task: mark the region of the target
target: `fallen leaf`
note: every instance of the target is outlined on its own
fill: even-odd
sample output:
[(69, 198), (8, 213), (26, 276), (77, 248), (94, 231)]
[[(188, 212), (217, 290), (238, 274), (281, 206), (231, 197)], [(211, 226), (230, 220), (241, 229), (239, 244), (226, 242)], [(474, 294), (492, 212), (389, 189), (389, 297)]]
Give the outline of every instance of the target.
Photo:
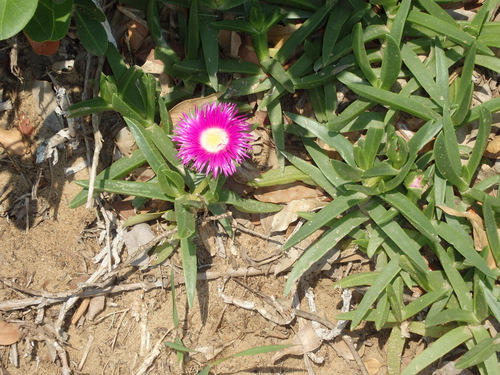
[(6, 346), (11, 345), (15, 343), (19, 340), (20, 336), (19, 330), (17, 325), (8, 323), (3, 321), (0, 321), (0, 345)]
[(137, 51), (141, 47), (143, 43), (145, 38), (147, 37), (149, 33), (147, 28), (143, 25), (135, 21), (130, 21), (126, 24), (127, 28), (127, 35), (130, 47), (133, 53)]
[(298, 24), (290, 24), (285, 26), (277, 24), (270, 28), (267, 34), (269, 42), (273, 44), (273, 48), (277, 49), (281, 48), (284, 43), (302, 24), (300, 23)]
[(369, 359), (363, 361), (367, 370), (370, 375), (375, 375), (380, 369), (383, 365), (381, 362), (374, 358), (367, 358)]
[(141, 67), (141, 68), (145, 73), (154, 74), (159, 74), (163, 73), (164, 69), (164, 64), (161, 60), (157, 59), (154, 58), (154, 49), (151, 49), (151, 50), (147, 57), (145, 62)]
[(261, 215), (261, 223), (266, 235), (275, 232), (285, 231), (291, 223), (298, 219), (298, 212), (310, 211), (325, 205), (326, 204), (316, 197), (312, 198), (294, 200), (285, 204), (282, 210), (273, 214), (267, 214)]
[(92, 297), (88, 308), (87, 317), (88, 320), (93, 321), (96, 316), (105, 309), (105, 301), (106, 299), (104, 295), (100, 296)]
[[(129, 255), (129, 257), (133, 257), (137, 256), (136, 252), (144, 245), (151, 241), (156, 237), (149, 225), (145, 223), (141, 223), (133, 226), (128, 230), (123, 233), (123, 239)], [(145, 249), (146, 251), (137, 259), (130, 264), (136, 266), (145, 266), (149, 265), (149, 257), (147, 253), (149, 249)]]
[[(482, 218), (475, 212), (470, 210), (465, 212), (456, 210), (446, 206), (436, 205), (446, 213), (453, 216), (467, 218), (471, 223), (473, 230), (473, 237), (475, 249), (478, 251), (482, 251), (489, 243), (485, 229), (484, 223)], [(492, 269), (498, 268), (494, 257), (490, 250), (488, 254), (487, 265)]]
[(220, 47), (221, 45), (222, 50), (226, 56), (238, 57), (238, 52), (242, 43), (240, 35), (234, 31), (224, 30), (220, 30), (218, 34), (218, 39)]
[(322, 342), (316, 333), (313, 328), (312, 323), (309, 323), (300, 329), (290, 342), (293, 346), (282, 349), (276, 352), (272, 359), (273, 363), (277, 361), (281, 358), (286, 355), (302, 355), (308, 352), (312, 352), (319, 348)]
[(489, 158), (492, 158), (496, 159), (500, 157), (500, 136), (496, 136), (494, 139), (489, 142), (485, 150), (484, 155)]
[(318, 198), (320, 192), (314, 187), (298, 182), (294, 182), (294, 183), (275, 185), (267, 187), (258, 188), (254, 193), (254, 198), (262, 202), (271, 203), (287, 203), (299, 199)]
[[(348, 346), (341, 337), (336, 337), (333, 343), (335, 350), (339, 352), (342, 357), (351, 361), (354, 361), (355, 359), (351, 351)], [(361, 344), (361, 347), (357, 349), (359, 355), (361, 358), (364, 354), (365, 346)]]
[(127, 127), (123, 127), (115, 136), (115, 142), (118, 148), (123, 156), (130, 156), (138, 147), (133, 136), (130, 131)]
[(181, 118), (183, 114), (188, 114), (196, 109), (194, 108), (200, 107), (204, 104), (213, 102), (217, 100), (223, 93), (219, 92), (204, 97), (189, 99), (183, 101), (174, 106), (169, 112), (171, 119), (173, 124), (176, 124)]
[(10, 152), (16, 155), (22, 156), (28, 152), (28, 145), (24, 141), (21, 133), (17, 129), (13, 129), (7, 130), (0, 128), (0, 146), (4, 148), (8, 152)]
[(256, 54), (252, 43), (251, 37), (247, 35), (243, 41), (239, 49), (238, 54), (239, 57), (244, 60), (247, 61), (260, 65), (260, 63), (259, 59)]

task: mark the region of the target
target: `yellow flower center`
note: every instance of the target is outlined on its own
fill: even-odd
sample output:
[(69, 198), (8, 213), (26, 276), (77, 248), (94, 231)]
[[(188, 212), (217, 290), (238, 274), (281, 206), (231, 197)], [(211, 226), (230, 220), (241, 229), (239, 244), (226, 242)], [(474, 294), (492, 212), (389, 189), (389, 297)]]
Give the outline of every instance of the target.
[(209, 128), (201, 133), (200, 139), (200, 143), (203, 149), (211, 153), (215, 153), (219, 152), (225, 148), (229, 142), (229, 138), (227, 132), (220, 128)]

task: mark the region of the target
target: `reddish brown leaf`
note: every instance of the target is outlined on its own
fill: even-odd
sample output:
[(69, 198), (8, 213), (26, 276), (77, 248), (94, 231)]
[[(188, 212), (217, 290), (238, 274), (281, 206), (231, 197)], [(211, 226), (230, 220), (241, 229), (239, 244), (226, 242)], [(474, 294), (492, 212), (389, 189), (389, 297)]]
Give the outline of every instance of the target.
[(20, 336), (19, 330), (17, 325), (8, 323), (3, 321), (0, 321), (0, 345), (5, 345), (3, 346), (11, 345), (15, 343), (19, 340)]

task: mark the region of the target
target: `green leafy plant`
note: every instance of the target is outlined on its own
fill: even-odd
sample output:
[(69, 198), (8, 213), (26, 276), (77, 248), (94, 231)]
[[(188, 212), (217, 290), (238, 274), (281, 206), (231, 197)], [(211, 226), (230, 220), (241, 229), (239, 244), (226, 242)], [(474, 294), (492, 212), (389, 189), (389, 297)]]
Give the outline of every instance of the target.
[(1, 0), (0, 7), (0, 40), (9, 38), (23, 30), (34, 42), (58, 41), (66, 35), (70, 26), (71, 16), (74, 15), (76, 25), (82, 45), (91, 53), (95, 55), (104, 55), (108, 44), (106, 32), (102, 24), (106, 18), (103, 12), (96, 6), (92, 0), (64, 0), (60, 1), (52, 0), (21, 0), (23, 1)]
[[(164, 217), (171, 222), (175, 231), (174, 241), (179, 241), (189, 305), (192, 306), (195, 294), (197, 273), (196, 248), (193, 241), (196, 235), (196, 224), (198, 213), (208, 211), (217, 216), (225, 213), (222, 204), (229, 204), (244, 212), (274, 212), (280, 210), (281, 206), (242, 198), (232, 191), (222, 188), (226, 178), (220, 175), (216, 178), (193, 172), (184, 167), (177, 156), (178, 152), (171, 139), (172, 126), (164, 100), (160, 97), (156, 80), (135, 67), (127, 68), (114, 48), (109, 46), (107, 56), (113, 70), (113, 76), (103, 76), (101, 80), (101, 97), (78, 103), (70, 108), (70, 116), (79, 116), (110, 110), (114, 110), (122, 115), (139, 148), (130, 158), (123, 158), (103, 171), (97, 177), (94, 185), (95, 191), (105, 191), (117, 194), (167, 201), (172, 203), (172, 209), (164, 213)], [(148, 182), (124, 181), (120, 179), (141, 165), (147, 162), (155, 173), (155, 177)], [(88, 193), (89, 181), (77, 181), (78, 184), (86, 188), (70, 203), (70, 207), (76, 207), (84, 203)], [(227, 217), (219, 219), (226, 230), (231, 231), (231, 227)], [(156, 123), (157, 114), (162, 126)]]
[[(479, 67), (500, 73), (500, 63), (489, 47), (498, 47), (498, 23), (488, 21), (497, 2), (486, 0), (472, 20), (457, 22), (433, 0), (324, 1), (215, 1), (209, 0), (167, 1), (187, 8), (186, 13), (178, 14), (179, 37), (185, 48), (182, 60), (163, 36), (160, 21), (160, 1), (150, 0), (144, 7), (150, 32), (156, 44), (156, 57), (164, 61), (166, 73), (179, 79), (179, 84), (163, 98), (158, 98), (153, 78), (124, 66), (113, 49), (106, 51), (115, 76), (102, 78), (100, 98), (72, 107), (73, 116), (112, 109), (122, 114), (141, 148), (127, 160), (120, 160), (97, 177), (96, 188), (117, 193), (173, 201), (175, 208), (168, 216), (178, 229), (189, 297), (192, 301), (196, 271), (192, 241), (196, 214), (203, 209), (203, 201), (214, 214), (220, 214), (220, 202), (265, 213), (277, 208), (246, 201), (221, 189), (222, 181), (199, 179), (180, 165), (171, 141), (167, 107), (184, 98), (193, 97), (196, 89), (203, 86), (207, 93), (222, 92), (222, 100), (263, 92), (258, 109), (267, 110), (274, 141), (281, 158), (282, 173), (271, 171), (250, 184), (262, 186), (301, 180), (321, 187), (333, 200), (316, 214), (301, 213), (308, 222), (285, 243), (285, 251), (323, 228), (326, 233), (306, 250), (290, 273), (284, 290), (287, 294), (306, 271), (342, 240), (348, 238), (374, 260), (375, 271), (352, 275), (336, 282), (342, 287), (370, 286), (355, 310), (337, 317), (350, 321), (353, 330), (363, 321), (372, 321), (377, 329), (391, 328), (388, 350), (389, 374), (401, 374), (400, 358), (405, 345), (402, 326), (413, 334), (437, 339), (401, 372), (406, 375), (416, 374), (463, 343), (471, 350), (456, 365), (460, 367), (477, 366), (481, 374), (498, 374), (498, 340), (483, 325), (489, 319), (500, 320), (499, 286), (500, 242), (497, 231), (500, 200), (485, 192), (500, 183), (498, 174), (475, 184), (475, 172), (485, 162), (482, 157), (492, 125), (492, 113), (500, 110), (499, 97), (471, 108), (474, 68)], [(230, 30), (249, 36), (259, 64), (221, 55), (216, 37), (218, 30)], [(281, 99), (306, 91), (316, 119), (282, 111)], [(270, 51), (266, 36), (273, 25), (300, 22), (301, 26), (276, 50)], [(152, 182), (141, 183), (118, 180), (147, 160), (157, 176)], [(478, 131), (474, 148), (458, 145), (456, 131), (476, 122)], [(300, 137), (312, 164), (286, 150), (285, 139), (290, 134)], [(484, 225), (484, 240), (479, 249), (472, 239), (475, 229), (466, 216), (474, 211)], [(419, 122), (418, 130), (407, 140), (398, 131), (408, 118)], [(357, 95), (346, 108), (340, 108), (336, 100), (339, 87)], [(334, 148), (341, 160), (332, 159), (319, 143)], [(361, 134), (354, 146), (344, 134), (355, 130)], [(422, 295), (407, 303), (407, 296), (417, 287)], [(450, 80), (450, 68), (460, 67), (458, 78)], [(232, 14), (232, 20), (222, 19), (222, 12)], [(71, 205), (83, 202), (84, 192)], [(162, 126), (156, 125), (158, 111)], [(291, 120), (284, 123), (283, 113)]]

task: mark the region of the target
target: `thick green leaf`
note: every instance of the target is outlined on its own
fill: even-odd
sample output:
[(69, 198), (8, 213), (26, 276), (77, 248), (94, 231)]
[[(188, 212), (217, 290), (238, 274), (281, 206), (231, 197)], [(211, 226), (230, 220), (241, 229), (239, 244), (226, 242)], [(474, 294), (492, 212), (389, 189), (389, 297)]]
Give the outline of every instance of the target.
[(332, 158), (331, 163), (333, 168), (336, 174), (340, 176), (345, 180), (349, 182), (356, 182), (360, 181), (364, 172), (359, 168), (357, 168), (343, 162), (333, 159)]
[(102, 23), (87, 14), (90, 13), (85, 9), (76, 8), (74, 14), (75, 22), (80, 40), (83, 45), (88, 52), (94, 55), (100, 56), (105, 54), (108, 47), (108, 38)]
[[(136, 196), (156, 199), (168, 201), (172, 201), (175, 199), (164, 194), (158, 183), (114, 180), (101, 180), (95, 180), (94, 190), (99, 191), (104, 191), (129, 196)], [(81, 180), (75, 183), (88, 189), (89, 186), (89, 180)]]
[(123, 228), (141, 223), (147, 222), (158, 218), (162, 216), (165, 212), (166, 211), (161, 211), (163, 212), (155, 212), (140, 214), (135, 215), (126, 220), (122, 225)]
[(342, 28), (344, 24), (348, 19), (350, 15), (350, 10), (344, 6), (336, 7), (335, 11), (331, 12), (326, 26), (322, 44), (322, 60), (323, 66), (326, 66), (339, 36)]
[(285, 88), (288, 92), (293, 93), (295, 92), (295, 88), (289, 76), (283, 67), (280, 62), (274, 59), (268, 59), (260, 61), (260, 63), (265, 72), (272, 76), (277, 82)]
[(288, 249), (304, 239), (329, 222), (336, 217), (355, 205), (361, 202), (367, 198), (365, 194), (357, 192), (347, 192), (347, 193), (338, 197), (314, 215), (313, 219), (304, 224), (296, 233), (289, 238), (283, 247), (284, 250)]
[(274, 142), (276, 148), (278, 152), (278, 160), (281, 171), (285, 168), (285, 160), (283, 154), (280, 152), (285, 150), (285, 140), (283, 119), (283, 115), (281, 103), (279, 100), (275, 100), (267, 105), (267, 111), (269, 120), (271, 124), (271, 129)]
[(275, 56), (275, 59), (284, 64), (286, 60), (291, 56), (293, 52), (297, 47), (299, 45), (316, 30), (321, 23), (328, 14), (332, 6), (332, 5), (326, 5), (321, 7), (303, 23), (301, 27), (297, 30), (290, 36), (279, 50)]
[(414, 76), (414, 77), (418, 82), (426, 91), (432, 99), (433, 99), (438, 103), (442, 103), (442, 98), (440, 98), (439, 90), (431, 72), (429, 70), (421, 61), (414, 51), (410, 48), (408, 44), (405, 44), (401, 50), (401, 54), (405, 64)]
[(386, 34), (386, 44), (382, 61), (382, 64), (380, 76), (381, 85), (380, 88), (386, 90), (390, 89), (398, 77), (400, 70), (401, 70), (402, 58), (398, 43), (390, 34)]
[(255, 200), (242, 198), (234, 192), (229, 190), (221, 190), (219, 193), (219, 199), (218, 203), (224, 203), (233, 205), (237, 209), (242, 212), (257, 213), (267, 213), (280, 211), (282, 208), (280, 205), (269, 203), (260, 202)]
[(22, 30), (31, 19), (35, 13), (38, 4), (38, 0), (0, 0), (0, 40), (8, 39)]
[(466, 167), (467, 174), (464, 178), (468, 184), (471, 180), (478, 167), (488, 142), (489, 135), (491, 130), (492, 122), (492, 117), (490, 112), (483, 107), (480, 112), (480, 117), (478, 129), (478, 133), (476, 137), (476, 142), (473, 149)]
[(345, 277), (344, 277), (337, 281), (333, 285), (334, 287), (339, 286), (342, 288), (348, 288), (365, 285), (371, 285), (376, 278), (383, 272), (380, 271), (372, 271), (368, 272), (364, 272), (354, 273)]
[[(105, 179), (114, 180), (119, 179), (125, 176), (146, 162), (146, 160), (144, 156), (140, 150), (136, 150), (128, 157), (123, 157), (115, 162), (109, 167), (105, 169), (96, 176), (96, 181)], [(88, 189), (84, 189), (69, 203), (68, 208), (75, 208), (85, 203), (87, 199)]]
[(307, 184), (313, 185), (314, 183), (309, 176), (301, 171), (296, 167), (292, 165), (287, 165), (283, 170), (279, 169), (273, 169), (263, 174), (251, 181), (247, 183), (249, 186), (258, 187), (265, 187), (283, 184), (291, 183), (297, 181), (301, 181)]
[(188, 305), (190, 308), (193, 307), (196, 290), (197, 274), (197, 267), (196, 246), (193, 241), (195, 235), (194, 233), (191, 237), (181, 238), (181, 246), (180, 244), (183, 271), (185, 282)]
[(383, 105), (389, 106), (389, 108), (406, 112), (415, 116), (426, 120), (437, 119), (441, 116), (434, 111), (413, 98), (414, 97), (402, 97), (395, 93), (387, 91), (377, 88), (355, 83), (353, 83), (348, 85), (349, 88), (357, 94), (370, 101), (377, 102)]
[(303, 128), (309, 131), (324, 142), (335, 149), (349, 165), (355, 166), (355, 163), (353, 155), (353, 145), (342, 135), (335, 132), (329, 131), (327, 127), (318, 123), (315, 121), (306, 117), (293, 113), (285, 112), (290, 119)]
[(498, 298), (493, 294), (491, 290), (487, 288), (483, 281), (480, 280), (479, 283), (482, 288), (485, 295), (486, 301), (489, 307), (492, 314), (498, 322), (499, 320), (500, 322), (500, 302)]
[(401, 253), (405, 254), (420, 271), (424, 273), (428, 273), (428, 269), (427, 265), (419, 251), (421, 247), (421, 245), (407, 234), (399, 224), (399, 223), (394, 220), (394, 216), (384, 208), (382, 203), (379, 203), (375, 200), (373, 201), (378, 204), (372, 208), (370, 206), (369, 214), (375, 222), (393, 243), (394, 247), (398, 248)]
[(401, 329), (399, 325), (395, 325), (392, 329), (387, 345), (387, 355), (388, 375), (399, 375), (401, 370), (401, 359), (403, 352), (404, 347), (406, 340), (402, 335)]
[[(57, 3), (52, 0), (39, 0), (35, 13), (24, 29), (24, 32), (32, 39), (37, 42), (54, 41), (62, 39), (67, 33), (69, 28), (73, 3), (73, 0), (66, 0), (60, 3)], [(18, 11), (24, 12), (23, 8)]]
[(211, 26), (212, 16), (202, 15), (200, 18), (200, 25), (199, 23), (201, 42), (206, 69), (212, 88), (216, 91), (218, 91), (218, 81), (217, 74), (219, 62), (219, 50), (217, 34), (217, 30)]
[(473, 312), (455, 308), (450, 308), (443, 311), (431, 317), (427, 317), (426, 322), (426, 326), (430, 327), (439, 325), (444, 324), (450, 322), (463, 322), (471, 324), (476, 325), (480, 323), (477, 318)]
[[(330, 161), (330, 158), (320, 146), (313, 139), (309, 138), (303, 138), (303, 143), (308, 153), (312, 158), (319, 169), (325, 177), (334, 187), (339, 187), (347, 182), (337, 174)], [(325, 187), (322, 184), (318, 186)]]
[(435, 361), (443, 357), (452, 350), (472, 337), (472, 334), (467, 327), (461, 326), (445, 334), (417, 356), (405, 369), (400, 375), (416, 375), (418, 374), (429, 365)]
[(145, 129), (133, 119), (125, 117), (124, 119), (128, 126), (138, 146), (141, 150), (143, 154), (146, 158), (149, 164), (153, 170), (157, 174), (162, 166), (165, 166), (165, 162), (162, 156), (156, 147)]
[(303, 173), (307, 175), (317, 186), (321, 186), (330, 196), (337, 196), (337, 189), (325, 176), (318, 167), (313, 165), (294, 155), (290, 154), (286, 152), (281, 153), (297, 168)]
[(448, 111), (443, 118), (443, 132), (438, 135), (435, 142), (434, 150), (436, 166), (440, 173), (451, 183), (456, 186), (461, 190), (466, 190), (468, 187), (467, 183), (460, 177), (461, 173), (461, 163), (457, 140), (453, 126)]
[(412, 4), (411, 0), (402, 0), (398, 9), (393, 23), (390, 32), (391, 35), (398, 45), (399, 46), (403, 33), (409, 11)]
[(69, 109), (69, 117), (77, 117), (86, 116), (92, 114), (96, 114), (105, 111), (109, 111), (114, 109), (111, 104), (106, 102), (102, 97), (97, 97), (89, 100), (81, 101), (72, 105)]
[(478, 343), (461, 357), (459, 361), (456, 364), (456, 368), (460, 369), (464, 369), (472, 367), (486, 360), (493, 355), (496, 357), (496, 352), (500, 351), (500, 334), (495, 337), (491, 337), (482, 341)]
[(195, 232), (196, 226), (196, 219), (195, 215), (187, 205), (183, 201), (182, 197), (175, 200), (174, 204), (177, 224), (177, 234), (180, 239), (184, 239), (188, 238)]
[(472, 298), (470, 294), (470, 290), (467, 286), (463, 278), (457, 269), (453, 261), (440, 244), (433, 242), (427, 242), (437, 256), (442, 266), (447, 278), (455, 293), (455, 295), (461, 308), (464, 310), (472, 311), (473, 307), (473, 302)]
[(476, 268), (488, 276), (494, 278), (496, 277), (485, 261), (474, 248), (471, 238), (467, 236), (462, 232), (445, 222), (440, 222), (437, 226), (437, 230), (440, 236), (449, 243), (453, 245), (456, 250)]
[[(343, 238), (349, 234), (352, 230), (368, 220), (368, 217), (360, 211), (354, 211), (335, 221), (331, 227), (322, 237), (306, 250), (304, 254), (299, 259), (293, 268), (289, 275), (283, 292), (288, 295), (296, 280), (302, 276), (313, 264), (317, 262)], [(336, 252), (341, 250), (336, 248)]]
[[(465, 47), (471, 47), (475, 40), (471, 35), (462, 30), (457, 27), (449, 27), (451, 25), (431, 15), (420, 12), (416, 10), (411, 10), (407, 19), (410, 23), (414, 23), (423, 27), (431, 30), (445, 36), (454, 42)], [(489, 48), (479, 43), (477, 45), (478, 50), (487, 55), (492, 56), (493, 54)]]
[(432, 241), (439, 241), (438, 233), (432, 225), (428, 218), (415, 206), (412, 201), (404, 195), (398, 192), (390, 192), (379, 195), (380, 197), (394, 207), (421, 233)]
[(188, 24), (189, 31), (187, 34), (187, 40), (185, 44), (186, 59), (191, 60), (196, 60), (198, 57), (198, 51), (200, 42), (199, 27), (199, 11), (198, 0), (190, 0), (189, 19), (189, 26)]
[(498, 231), (498, 227), (495, 215), (492, 209), (492, 204), (493, 198), (488, 195), (483, 203), (483, 214), (485, 225), (486, 232), (491, 253), (492, 253), (496, 261), (497, 265), (500, 264), (500, 241)]
[(351, 326), (351, 330), (354, 330), (364, 317), (370, 309), (373, 303), (377, 300), (381, 293), (386, 287), (397, 275), (401, 269), (399, 266), (397, 257), (388, 263), (384, 270), (373, 282), (371, 286), (368, 290), (359, 304), (357, 309), (352, 319)]
[(340, 131), (347, 125), (363, 113), (372, 107), (375, 106), (375, 102), (362, 98), (352, 102), (352, 103), (334, 119), (328, 122), (325, 126), (327, 129), (333, 132)]
[(357, 23), (354, 27), (352, 33), (352, 49), (358, 64), (363, 74), (373, 87), (380, 87), (380, 82), (370, 64), (364, 44), (363, 35), (363, 31), (361, 23)]
[(423, 295), (403, 308), (402, 315), (402, 319), (406, 320), (414, 316), (421, 311), (427, 307), (433, 304), (447, 294), (449, 291), (446, 287), (441, 289), (432, 291)]

